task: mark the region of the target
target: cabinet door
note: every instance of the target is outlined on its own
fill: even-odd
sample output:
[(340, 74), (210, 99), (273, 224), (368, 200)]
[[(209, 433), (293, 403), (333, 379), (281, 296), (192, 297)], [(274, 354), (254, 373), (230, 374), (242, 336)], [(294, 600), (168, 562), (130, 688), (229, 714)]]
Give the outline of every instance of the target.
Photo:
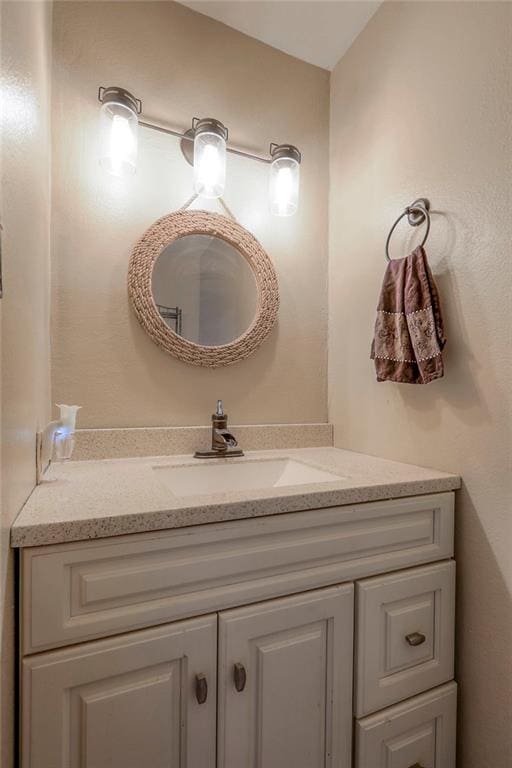
[(219, 617), (219, 701), (218, 768), (349, 768), (351, 764), (353, 601), (353, 585), (343, 585), (267, 602), (221, 613)]
[[(215, 768), (216, 708), (217, 616), (208, 616), (55, 651), (23, 660), (22, 743), (22, 768), (175, 768)], [(205, 681), (208, 688), (206, 699), (202, 704), (205, 694)]]

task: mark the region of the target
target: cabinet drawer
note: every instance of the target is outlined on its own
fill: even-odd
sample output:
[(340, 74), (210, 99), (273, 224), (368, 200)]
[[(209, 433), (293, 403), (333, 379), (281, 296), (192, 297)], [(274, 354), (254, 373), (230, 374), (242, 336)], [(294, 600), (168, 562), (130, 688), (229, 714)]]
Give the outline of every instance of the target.
[(456, 698), (456, 684), (452, 682), (425, 694), (420, 695), (356, 722), (356, 768), (455, 768)]
[(356, 699), (355, 706), (356, 716), (360, 717), (434, 687), (453, 678), (454, 644), (455, 562), (449, 561), (435, 565), (407, 570), (382, 577), (374, 577), (357, 583)]
[(375, 574), (450, 557), (453, 549), (453, 492), (418, 497), (322, 509), (97, 540), (24, 549), (21, 556), (22, 602), (22, 649), (25, 654), (276, 597), (343, 582)]

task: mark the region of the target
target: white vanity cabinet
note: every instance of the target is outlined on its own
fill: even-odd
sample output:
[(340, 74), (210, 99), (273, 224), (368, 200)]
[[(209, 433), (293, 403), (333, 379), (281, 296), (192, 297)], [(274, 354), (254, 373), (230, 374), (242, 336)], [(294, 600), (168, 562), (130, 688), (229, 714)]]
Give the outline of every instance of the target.
[(453, 539), (453, 492), (292, 513), (177, 529), (22, 549), (21, 558), (21, 768), (317, 768), (454, 768), (456, 686), (453, 681), (454, 584)]
[(25, 726), (23, 765), (39, 768), (203, 768), (225, 767), (250, 768), (256, 764), (270, 768), (350, 765), (351, 746), (353, 585), (342, 585), (162, 626), (32, 656), (23, 662), (23, 719)]

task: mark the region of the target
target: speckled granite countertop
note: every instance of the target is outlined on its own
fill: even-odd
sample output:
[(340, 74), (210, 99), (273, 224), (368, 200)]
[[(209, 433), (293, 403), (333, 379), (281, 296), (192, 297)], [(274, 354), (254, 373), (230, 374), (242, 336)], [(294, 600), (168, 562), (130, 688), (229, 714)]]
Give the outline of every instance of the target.
[(41, 485), (35, 489), (14, 523), (11, 532), (12, 547), (24, 547), (91, 539), (282, 513), (454, 490), (460, 487), (460, 477), (443, 472), (377, 458), (344, 450), (326, 447), (248, 452), (244, 459), (213, 460), (219, 463), (287, 457), (339, 475), (340, 479), (332, 482), (176, 498), (158, 477), (153, 467), (198, 464), (190, 455), (74, 462), (52, 466)]

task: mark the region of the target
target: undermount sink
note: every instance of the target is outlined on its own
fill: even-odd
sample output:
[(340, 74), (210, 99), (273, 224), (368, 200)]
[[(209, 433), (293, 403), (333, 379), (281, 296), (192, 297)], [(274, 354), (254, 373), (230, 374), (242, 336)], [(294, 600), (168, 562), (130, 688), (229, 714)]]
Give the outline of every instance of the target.
[(344, 479), (340, 476), (289, 458), (284, 457), (275, 459), (235, 460), (228, 460), (224, 463), (217, 463), (218, 459), (212, 459), (211, 463), (175, 466), (158, 466), (152, 467), (168, 489), (176, 496), (195, 496), (199, 495), (254, 490), (260, 490), (309, 484), (334, 482)]

